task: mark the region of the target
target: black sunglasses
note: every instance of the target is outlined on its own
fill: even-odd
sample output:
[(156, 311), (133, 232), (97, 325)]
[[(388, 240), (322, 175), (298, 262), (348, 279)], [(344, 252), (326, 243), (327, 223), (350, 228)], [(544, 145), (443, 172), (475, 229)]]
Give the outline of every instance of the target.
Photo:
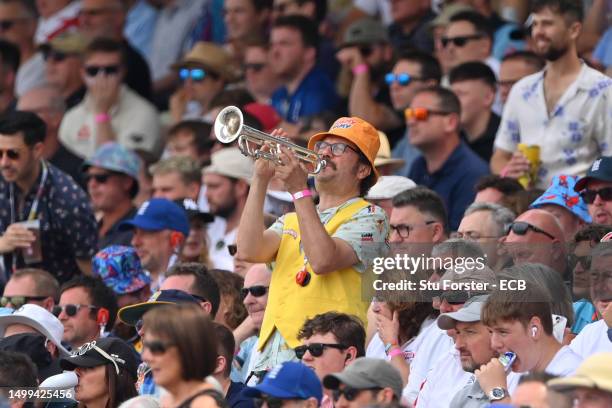
[(4, 156), (5, 155), (11, 160), (15, 160), (19, 159), (20, 155), (19, 151), (18, 151), (14, 149), (8, 149), (6, 150), (0, 149), (0, 158), (1, 160)]
[(604, 201), (612, 201), (612, 187), (607, 187), (597, 190), (585, 190), (579, 193), (584, 201), (588, 204), (592, 204), (595, 200), (597, 195)]
[(154, 355), (160, 355), (166, 353), (168, 349), (174, 345), (174, 344), (167, 342), (165, 342), (158, 340), (154, 341), (144, 341), (142, 342), (143, 346), (143, 349), (147, 349)]
[(245, 71), (247, 71), (251, 70), (255, 72), (258, 72), (262, 70), (266, 65), (265, 63), (245, 63), (244, 68)]
[(42, 53), (44, 61), (48, 61), (50, 60), (56, 62), (61, 62), (65, 60), (68, 56), (68, 54), (61, 52), (48, 49), (49, 50), (44, 50)]
[(540, 228), (526, 222), (517, 221), (510, 224), (509, 230), (520, 236), (524, 235), (530, 230), (545, 235), (553, 240), (557, 239), (553, 235), (547, 232)]
[(254, 404), (257, 408), (261, 408), (264, 404), (264, 403), (270, 408), (281, 408), (283, 404), (284, 400), (276, 397), (266, 396), (267, 395), (263, 395), (259, 398), (255, 398), (254, 400)]
[(294, 350), (297, 358), (301, 360), (308, 350), (313, 357), (318, 357), (322, 356), (325, 348), (333, 348), (343, 350), (347, 348), (347, 346), (341, 344), (319, 343), (312, 343), (308, 345), (302, 345), (295, 348)]
[(370, 390), (371, 391), (379, 391), (383, 388), (378, 387), (362, 389), (358, 389), (346, 386), (342, 389), (333, 390), (333, 399), (336, 403), (340, 398), (343, 395), (345, 399), (349, 402), (355, 400), (362, 391)]
[(119, 65), (98, 66), (94, 65), (90, 65), (85, 67), (85, 71), (87, 76), (93, 77), (97, 76), (99, 72), (103, 72), (103, 74), (109, 76), (118, 74), (120, 67)]
[(84, 180), (87, 184), (92, 179), (96, 181), (97, 183), (102, 184), (106, 183), (113, 174), (114, 173), (103, 173), (99, 174), (85, 174), (84, 176)]
[(19, 309), (22, 306), (32, 301), (39, 301), (44, 300), (49, 296), (2, 296), (0, 299), (0, 306), (5, 307), (10, 303), (15, 309)]
[(66, 304), (64, 305), (54, 305), (52, 312), (57, 318), (63, 310), (66, 314), (66, 315), (70, 317), (74, 317), (79, 311), (83, 307), (88, 309), (95, 310), (99, 309), (99, 307), (91, 305), (75, 304)]
[(463, 47), (464, 46), (471, 40), (479, 39), (482, 38), (482, 34), (474, 34), (472, 35), (461, 36), (453, 37), (442, 37), (441, 40), (442, 46), (446, 48), (451, 41), (455, 46), (459, 47)]
[(268, 286), (258, 285), (257, 285), (249, 287), (245, 287), (241, 289), (241, 293), (242, 299), (245, 299), (249, 293), (253, 296), (256, 297), (260, 297), (266, 294), (268, 290)]

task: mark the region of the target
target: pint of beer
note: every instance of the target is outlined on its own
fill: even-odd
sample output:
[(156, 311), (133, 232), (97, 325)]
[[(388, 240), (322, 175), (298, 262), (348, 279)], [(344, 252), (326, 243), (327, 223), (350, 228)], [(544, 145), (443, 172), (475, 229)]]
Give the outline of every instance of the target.
[(540, 165), (540, 147), (537, 145), (530, 145), (519, 143), (518, 146), (518, 150), (526, 157), (530, 164), (530, 168), (529, 172), (520, 177), (519, 177), (518, 181), (522, 184), (525, 189), (528, 189), (534, 185), (537, 179), (538, 174)]

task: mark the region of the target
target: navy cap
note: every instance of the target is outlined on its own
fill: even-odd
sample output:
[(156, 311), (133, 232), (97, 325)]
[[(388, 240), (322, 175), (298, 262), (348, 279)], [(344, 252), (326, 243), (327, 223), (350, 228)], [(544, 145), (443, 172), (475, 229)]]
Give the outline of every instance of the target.
[(142, 317), (146, 312), (155, 307), (162, 305), (182, 303), (192, 303), (197, 305), (201, 304), (198, 299), (186, 292), (179, 290), (169, 289), (155, 292), (149, 299), (147, 302), (129, 305), (122, 308), (118, 311), (118, 316), (121, 321), (128, 325), (134, 326)]
[(574, 187), (575, 191), (579, 192), (585, 189), (588, 182), (591, 180), (612, 181), (612, 157), (603, 156), (594, 161), (594, 162), (588, 171), (585, 177), (581, 178)]
[(322, 386), (320, 381), (312, 369), (300, 363), (294, 362), (285, 362), (275, 367), (269, 372), (266, 375), (261, 383), (254, 387), (248, 387), (243, 391), (243, 395), (250, 397), (259, 397), (264, 394), (281, 399), (300, 399), (304, 400), (312, 397), (316, 398), (320, 405), (322, 398)]
[(175, 203), (169, 200), (162, 198), (153, 198), (148, 201), (144, 202), (138, 210), (136, 215), (133, 219), (122, 222), (119, 227), (120, 230), (126, 230), (136, 228), (149, 231), (173, 230), (180, 232), (186, 237), (189, 233), (189, 222), (185, 210)]

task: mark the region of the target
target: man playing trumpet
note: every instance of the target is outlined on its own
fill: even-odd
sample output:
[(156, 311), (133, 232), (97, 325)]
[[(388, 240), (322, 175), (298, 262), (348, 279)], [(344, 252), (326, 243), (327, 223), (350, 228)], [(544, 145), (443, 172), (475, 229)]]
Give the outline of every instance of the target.
[[(359, 316), (365, 323), (368, 304), (362, 297), (362, 275), (371, 264), (374, 257), (382, 255), (388, 230), (388, 224), (383, 210), (367, 202), (362, 198), (378, 178), (373, 162), (379, 147), (379, 135), (373, 126), (357, 117), (344, 117), (337, 120), (327, 132), (316, 134), (309, 140), (308, 147), (326, 161), (326, 165), (314, 178), (320, 201), (316, 206), (307, 185), (307, 173), (304, 166), (291, 150), (281, 146), (279, 166), (268, 160), (258, 159), (246, 204), (239, 226), (237, 239), (238, 257), (253, 262), (274, 262), (268, 302), (257, 347), (261, 354), (252, 371), (266, 370), (283, 361), (295, 359), (294, 348), (300, 344), (296, 335), (306, 319), (332, 310)], [(287, 190), (293, 197), (296, 212), (286, 214), (267, 230), (263, 228), (263, 207), (267, 186), (273, 175), (282, 180)], [(325, 348), (324, 352), (343, 352), (341, 344)]]

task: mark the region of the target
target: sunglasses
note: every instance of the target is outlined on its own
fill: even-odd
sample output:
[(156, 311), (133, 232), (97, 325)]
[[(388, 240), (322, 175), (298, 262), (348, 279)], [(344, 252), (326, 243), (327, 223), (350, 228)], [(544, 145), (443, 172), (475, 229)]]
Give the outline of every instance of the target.
[(258, 408), (259, 408), (263, 407), (264, 403), (270, 408), (281, 408), (283, 404), (284, 400), (276, 397), (266, 396), (263, 395), (259, 398), (255, 398), (254, 401), (254, 405)]
[(454, 112), (449, 112), (429, 109), (427, 108), (422, 108), (416, 107), (418, 108), (408, 108), (404, 110), (404, 115), (406, 120), (423, 121), (427, 121), (431, 115), (435, 115), (444, 116), (452, 114)]
[(346, 150), (348, 148), (352, 150), (359, 155), (359, 152), (355, 149), (345, 143), (335, 143), (331, 144), (323, 141), (319, 141), (314, 144), (314, 149), (317, 154), (329, 147), (333, 156), (341, 156)]
[(411, 75), (407, 73), (398, 73), (400, 74), (387, 73), (385, 76), (385, 81), (388, 86), (391, 86), (394, 82), (401, 86), (405, 86), (409, 85), (412, 81), (421, 80), (423, 78), (418, 78)]
[(17, 160), (20, 158), (20, 154), (18, 150), (12, 149), (8, 149), (6, 150), (0, 149), (0, 159), (1, 159), (6, 155), (8, 159), (13, 160)]
[(319, 343), (312, 343), (308, 345), (302, 345), (295, 348), (294, 350), (297, 358), (301, 360), (308, 350), (313, 357), (318, 357), (322, 356), (323, 352), (324, 352), (325, 348), (333, 348), (343, 350), (347, 348), (347, 346), (341, 344)]
[(191, 69), (185, 68), (179, 70), (179, 76), (182, 81), (185, 81), (190, 78), (194, 82), (199, 82), (203, 81), (206, 76), (206, 72), (202, 69), (198, 68)]
[(6, 307), (9, 303), (16, 309), (18, 309), (22, 306), (32, 301), (39, 301), (44, 300), (49, 296), (2, 296), (0, 299), (0, 307)]
[(87, 308), (93, 310), (99, 309), (99, 307), (91, 305), (75, 304), (68, 304), (64, 305), (54, 305), (52, 312), (57, 318), (63, 311), (68, 317), (74, 317), (78, 313), (81, 308)]
[(466, 45), (469, 41), (482, 38), (482, 34), (474, 34), (472, 35), (461, 36), (453, 37), (442, 37), (441, 42), (442, 46), (446, 48), (450, 43), (451, 43), (457, 47), (462, 47)]
[(370, 390), (373, 391), (378, 391), (383, 388), (376, 387), (374, 388), (358, 389), (346, 386), (342, 389), (333, 390), (333, 399), (336, 403), (342, 395), (348, 401), (354, 401), (362, 391)]
[(118, 362), (124, 365), (126, 364), (125, 360), (115, 355), (110, 355), (102, 349), (96, 345), (95, 341), (83, 344), (79, 349), (72, 353), (72, 356), (82, 356), (89, 351), (93, 350), (99, 353), (102, 357), (111, 362), (114, 366), (117, 375), (119, 375), (119, 368), (116, 362)]
[(607, 187), (597, 190), (585, 190), (579, 193), (584, 201), (588, 204), (593, 204), (598, 194), (602, 201), (612, 201), (612, 187)]
[(42, 53), (44, 61), (62, 62), (63, 61), (68, 57), (68, 54), (62, 52), (51, 50), (44, 50)]
[(246, 63), (244, 66), (244, 70), (247, 71), (251, 71), (258, 72), (262, 70), (266, 65), (265, 63)]
[(165, 354), (170, 347), (174, 346), (174, 344), (168, 342), (164, 342), (159, 340), (153, 341), (143, 341), (143, 349), (148, 349), (152, 355), (158, 355)]
[(530, 229), (534, 232), (539, 233), (545, 235), (553, 240), (557, 239), (553, 235), (533, 225), (526, 222), (514, 222), (510, 224), (509, 231), (511, 231), (518, 235), (522, 236), (526, 234)]
[(87, 76), (91, 77), (95, 77), (101, 72), (107, 76), (117, 75), (120, 69), (120, 65), (114, 65), (102, 66), (90, 65), (85, 67), (85, 72)]
[(111, 173), (103, 173), (99, 174), (85, 174), (84, 176), (84, 180), (87, 184), (92, 179), (96, 181), (97, 183), (102, 184), (106, 183), (113, 174)]
[(245, 287), (241, 289), (241, 295), (243, 300), (246, 298), (249, 293), (254, 297), (260, 297), (266, 294), (268, 289), (268, 286), (258, 285), (257, 285), (249, 287)]

